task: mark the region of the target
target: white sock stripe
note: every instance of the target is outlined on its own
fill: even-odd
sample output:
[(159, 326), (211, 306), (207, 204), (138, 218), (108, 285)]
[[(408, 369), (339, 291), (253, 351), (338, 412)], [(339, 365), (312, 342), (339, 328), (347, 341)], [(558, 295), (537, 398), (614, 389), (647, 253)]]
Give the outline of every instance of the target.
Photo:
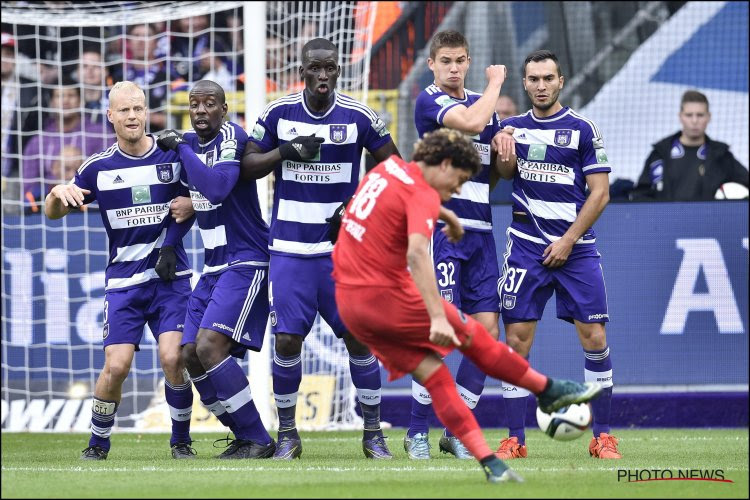
[(606, 371), (592, 371), (585, 368), (585, 381), (590, 382), (597, 382), (601, 384), (604, 388), (613, 387), (613, 373), (611, 369)]
[(235, 412), (241, 408), (248, 403), (252, 401), (252, 397), (249, 386), (245, 386), (243, 389), (231, 397), (227, 400), (222, 400), (221, 402), (224, 407), (230, 414)]
[(503, 398), (507, 398), (510, 399), (526, 397), (531, 393), (527, 390), (523, 388), (504, 382), (502, 384), (503, 394)]
[(231, 354), (215, 366), (208, 370), (206, 370), (206, 374), (208, 375), (217, 370), (230, 360), (232, 359), (232, 358)]
[(420, 384), (414, 380), (412, 380), (412, 397), (420, 403), (425, 405), (432, 404), (432, 400), (431, 396), (427, 390)]
[(181, 409), (176, 408), (168, 404), (171, 419), (177, 421), (187, 421), (191, 419), (192, 407)]
[(474, 409), (478, 403), (480, 395), (473, 393), (462, 386), (458, 384), (456, 384), (459, 394), (462, 398), (466, 404), (469, 409)]
[(374, 355), (370, 355), (369, 357), (364, 359), (360, 358), (355, 358), (350, 355), (349, 357), (349, 361), (352, 365), (363, 367), (371, 365), (373, 363), (377, 363), (377, 360)]
[(99, 427), (92, 424), (91, 428), (92, 434), (93, 434), (99, 437), (105, 438), (109, 438), (111, 434), (112, 428), (113, 427)]
[(261, 288), (261, 285), (265, 276), (265, 270), (255, 270), (253, 281), (250, 286), (239, 317), (234, 330), (233, 337), (237, 342), (241, 342), (241, 338), (244, 327), (255, 300)]
[(277, 408), (287, 408), (291, 407), (296, 406), (298, 395), (298, 393), (290, 394), (278, 394), (274, 393), (274, 398)]
[(191, 384), (189, 380), (180, 385), (171, 385), (165, 377), (165, 386), (175, 391), (183, 391), (187, 389), (191, 389)]
[(274, 360), (273, 358), (274, 363), (281, 367), (292, 367), (296, 365), (301, 363), (301, 354), (290, 360), (281, 360), (274, 352)]
[(217, 417), (225, 413), (227, 411), (226, 410), (219, 400), (218, 402), (218, 400), (212, 404), (208, 406), (204, 405), (207, 409)]
[(196, 377), (191, 377), (191, 379), (193, 383), (198, 382), (205, 380), (208, 376), (208, 375), (209, 374), (205, 373), (201, 375)]
[(605, 359), (609, 356), (609, 347), (607, 347), (604, 351), (600, 353), (596, 353), (584, 352), (586, 360), (587, 359), (593, 361), (601, 361)]
[(104, 423), (113, 421), (115, 419), (115, 415), (105, 416), (100, 415), (95, 413), (93, 413), (93, 417), (97, 420)]
[(359, 402), (364, 404), (371, 405), (377, 405), (381, 403), (381, 389), (368, 389), (356, 388), (357, 398)]

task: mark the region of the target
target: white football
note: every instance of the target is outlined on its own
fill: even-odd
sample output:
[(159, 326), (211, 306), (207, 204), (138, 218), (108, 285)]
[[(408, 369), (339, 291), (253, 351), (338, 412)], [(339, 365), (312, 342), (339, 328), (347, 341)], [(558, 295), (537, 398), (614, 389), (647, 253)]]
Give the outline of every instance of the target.
[(540, 429), (555, 440), (563, 441), (567, 441), (575, 439), (581, 436), (589, 427), (592, 421), (592, 415), (589, 403), (582, 403), (564, 407), (551, 414), (545, 413), (538, 408), (536, 412), (537, 420)]
[(739, 183), (733, 182), (729, 182), (721, 185), (715, 194), (715, 199), (747, 199), (750, 192), (747, 187)]

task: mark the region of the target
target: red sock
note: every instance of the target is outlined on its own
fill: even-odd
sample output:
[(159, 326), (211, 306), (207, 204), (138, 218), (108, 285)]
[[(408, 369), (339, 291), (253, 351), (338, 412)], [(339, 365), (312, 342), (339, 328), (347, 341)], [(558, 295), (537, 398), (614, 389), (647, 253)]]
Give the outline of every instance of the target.
[(449, 431), (461, 441), (478, 461), (493, 454), (486, 442), (473, 414), (466, 405), (458, 393), (453, 379), (445, 363), (439, 369), (423, 382), (424, 387), (428, 390), (432, 398), (432, 405), (436, 415)]
[[(478, 366), (482, 371), (491, 376), (505, 381), (517, 386), (527, 389), (536, 395), (544, 390), (548, 378), (530, 367), (528, 361), (514, 351), (506, 344), (491, 337), (484, 327), (477, 321), (467, 316), (468, 321), (465, 326), (466, 333), (471, 337), (468, 346), (461, 351)], [(465, 336), (459, 336), (460, 341), (465, 342)]]

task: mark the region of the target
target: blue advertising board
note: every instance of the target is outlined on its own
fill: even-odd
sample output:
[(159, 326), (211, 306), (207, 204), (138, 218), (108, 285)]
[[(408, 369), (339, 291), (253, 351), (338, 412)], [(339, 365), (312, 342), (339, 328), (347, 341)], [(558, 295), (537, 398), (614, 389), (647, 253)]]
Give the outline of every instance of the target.
[[(610, 319), (607, 329), (616, 385), (748, 384), (748, 202), (663, 203), (610, 204), (595, 226), (607, 288)], [(3, 303), (2, 330), (4, 374), (9, 378), (84, 375), (103, 366), (101, 335), (104, 275), (107, 256), (106, 238), (98, 213), (71, 214), (61, 221), (48, 221), (41, 216), (5, 217), (3, 229)], [(556, 318), (554, 300), (550, 300), (540, 321), (529, 361), (536, 367), (553, 376), (582, 379), (584, 357), (573, 326)], [(493, 206), (494, 230), (500, 265), (510, 213), (509, 205)], [(185, 239), (194, 270), (202, 269), (202, 254), (195, 229)], [(156, 368), (157, 355), (137, 355), (135, 369), (150, 371)], [(409, 387), (408, 377), (384, 386)], [(459, 361), (455, 352), (447, 360), (454, 369)], [(145, 343), (154, 341), (146, 334)]]

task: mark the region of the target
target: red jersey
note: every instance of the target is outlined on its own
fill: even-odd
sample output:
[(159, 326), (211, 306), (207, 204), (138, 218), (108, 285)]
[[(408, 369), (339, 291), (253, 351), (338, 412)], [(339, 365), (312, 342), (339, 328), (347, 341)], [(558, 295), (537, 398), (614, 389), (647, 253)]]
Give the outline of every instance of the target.
[(413, 283), (407, 264), (406, 256), (409, 234), (419, 233), (431, 238), (440, 207), (440, 196), (424, 179), (417, 163), (408, 163), (394, 155), (378, 165), (364, 177), (344, 214), (338, 238), (333, 251), (333, 277), (337, 284), (386, 287), (402, 287), (407, 283)]

